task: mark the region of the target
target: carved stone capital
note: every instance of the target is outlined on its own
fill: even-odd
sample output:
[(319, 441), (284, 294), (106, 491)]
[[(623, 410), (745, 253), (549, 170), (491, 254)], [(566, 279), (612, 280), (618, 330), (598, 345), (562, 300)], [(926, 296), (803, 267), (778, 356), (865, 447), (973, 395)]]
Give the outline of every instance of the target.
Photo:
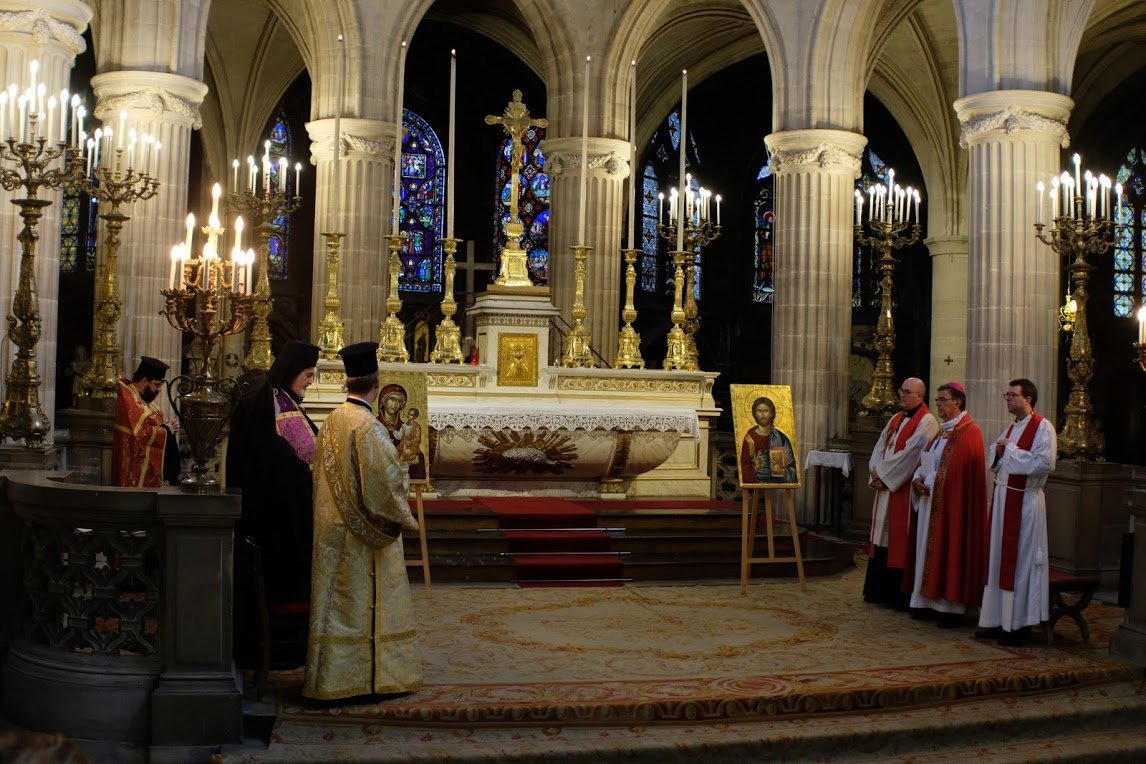
[[(587, 163), (590, 170), (602, 171), (608, 178), (620, 182), (630, 176), (629, 157), (631, 151), (630, 144), (622, 140), (596, 137), (590, 137), (587, 142)], [(564, 174), (578, 174), (581, 170), (581, 152), (582, 142), (580, 138), (547, 138), (541, 143), (541, 148), (546, 158), (546, 170), (552, 178)]]
[[(340, 131), (341, 135), (340, 156), (364, 155), (377, 159), (392, 157), (394, 152), (394, 131), (392, 123), (354, 118), (345, 118), (340, 120)], [(306, 128), (311, 141), (311, 163), (316, 164), (320, 161), (329, 161), (333, 159), (334, 137), (334, 118), (327, 118), (306, 123)]]
[(770, 155), (769, 166), (773, 174), (797, 171), (801, 169), (817, 169), (832, 172), (846, 172), (857, 178), (861, 167), (861, 155), (867, 140), (862, 135), (845, 131), (821, 129), (775, 132), (764, 139)]
[(0, 32), (25, 33), (33, 38), (33, 46), (38, 47), (58, 46), (74, 57), (87, 48), (82, 35), (92, 15), (91, 9), (81, 2), (70, 2), (61, 4), (56, 2), (50, 10), (42, 7), (31, 10), (0, 10)]
[(1051, 136), (1065, 149), (1070, 143), (1067, 121), (1074, 103), (1071, 98), (1055, 93), (1040, 91), (1021, 91), (1007, 90), (976, 94), (957, 100), (954, 104), (961, 125), (960, 146), (965, 149), (971, 144), (992, 135), (1020, 135), (1026, 133)]
[(117, 71), (97, 75), (91, 79), (96, 102), (93, 114), (96, 119), (113, 123), (119, 112), (126, 111), (134, 116), (141, 112), (153, 118), (173, 117), (194, 129), (200, 129), (202, 125), (199, 108), (208, 89), (205, 83), (180, 75), (160, 72), (134, 71)]

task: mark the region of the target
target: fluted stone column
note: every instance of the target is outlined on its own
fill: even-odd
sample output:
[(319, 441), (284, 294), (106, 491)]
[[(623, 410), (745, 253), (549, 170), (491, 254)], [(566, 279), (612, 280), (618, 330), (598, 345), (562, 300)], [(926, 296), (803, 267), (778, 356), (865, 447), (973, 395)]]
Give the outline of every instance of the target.
[(576, 242), (579, 225), (581, 169), (581, 141), (580, 137), (546, 139), (543, 147), (551, 180), (549, 281), (553, 302), (569, 324), (575, 296), (574, 263), (571, 246), (583, 244), (593, 247), (586, 263), (585, 302), (588, 314), (585, 322), (591, 332), (592, 346), (607, 363), (611, 364), (615, 354), (620, 321), (623, 258), (620, 253), (626, 185), (625, 181), (629, 174), (630, 145), (627, 141), (597, 137), (588, 138), (589, 175), (587, 183), (585, 242)]
[(206, 84), (179, 74), (145, 71), (116, 71), (97, 75), (91, 80), (96, 99), (95, 118), (118, 129), (119, 112), (127, 112), (126, 123), (141, 133), (151, 133), (162, 144), (155, 173), (160, 185), (156, 198), (132, 205), (127, 213), (133, 217), (123, 228), (119, 258), (119, 275), (124, 306), (120, 332), (124, 354), (124, 372), (132, 372), (141, 354), (159, 358), (179, 370), (182, 356), (182, 337), (159, 312), (166, 306), (159, 290), (167, 285), (172, 245), (185, 239), (185, 218), (189, 211), (203, 218), (205, 210), (190, 209), (187, 194), (191, 130), (200, 128), (199, 106), (207, 92)]
[(791, 385), (800, 451), (826, 448), (831, 437), (846, 437), (848, 429), (848, 375), (850, 344), (854, 203), (854, 186), (866, 137), (852, 132), (822, 129), (776, 132), (764, 138), (771, 155), (770, 165), (776, 179), (775, 290), (773, 326), (772, 383)]
[(954, 105), (963, 128), (961, 143), (968, 151), (968, 185), (969, 213), (967, 311), (967, 400), (988, 442), (992, 442), (1008, 420), (1001, 396), (1012, 378), (1029, 377), (1039, 388), (1038, 410), (1054, 419), (1056, 410), (1056, 356), (1058, 345), (1056, 314), (1060, 287), (1058, 257), (1049, 247), (1035, 240), (1035, 183), (1059, 172), (1059, 148), (1069, 145), (1066, 124), (1074, 101), (1065, 96), (1045, 91), (1003, 90), (974, 94), (957, 100)]
[[(47, 92), (57, 94), (69, 85), (69, 77), (76, 55), (86, 48), (82, 34), (92, 16), (92, 10), (82, 0), (55, 0), (33, 6), (27, 2), (0, 0), (0, 74), (3, 78), (0, 88), (14, 82), (22, 88), (27, 87), (30, 62), (35, 59), (40, 61), (38, 80), (45, 83)], [(37, 371), (41, 380), (39, 398), (50, 423), (56, 423), (55, 408), (60, 226), (61, 191), (41, 191), (39, 196), (53, 201), (39, 221), (35, 276), (41, 324), (40, 338), (36, 348)], [(20, 245), (16, 238), (23, 225), (18, 209), (10, 200), (27, 196), (21, 189), (10, 193), (0, 188), (0, 246), (11, 255), (0, 268), (0, 320), (10, 315), (18, 281)], [(10, 369), (14, 350), (7, 342), (0, 372)]]
[(386, 274), (387, 248), (383, 237), (390, 233), (395, 124), (376, 120), (342, 118), (341, 122), (342, 142), (339, 189), (333, 189), (333, 119), (316, 120), (306, 124), (311, 141), (311, 162), (316, 168), (316, 191), (314, 206), (316, 218), (311, 306), (311, 339), (318, 338), (318, 326), (325, 314), (323, 302), (327, 288), (325, 241), (320, 233), (330, 230), (332, 194), (337, 194), (339, 229), (348, 235), (341, 242), (340, 288), (341, 312), (347, 343), (378, 340), (380, 322), (385, 318), (385, 302), (389, 284)]
[[(967, 236), (943, 236), (927, 239), (925, 243), (931, 256), (932, 268), (932, 289), (931, 358), (929, 372), (929, 393), (932, 397), (938, 386), (949, 381), (966, 381), (967, 319)], [(979, 417), (979, 409), (986, 408), (986, 400), (976, 404), (974, 415)]]

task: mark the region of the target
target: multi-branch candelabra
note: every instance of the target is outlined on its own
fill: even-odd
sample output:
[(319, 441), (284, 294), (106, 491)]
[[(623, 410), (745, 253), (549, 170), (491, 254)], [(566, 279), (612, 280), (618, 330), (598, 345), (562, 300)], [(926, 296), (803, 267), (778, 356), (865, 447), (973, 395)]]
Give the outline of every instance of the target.
[(298, 194), (298, 184), (296, 171), (295, 195), (289, 196), (286, 189), (285, 176), (276, 184), (268, 180), (261, 192), (249, 189), (240, 193), (232, 192), (230, 196), (232, 205), (248, 220), (259, 238), (257, 277), (252, 308), (254, 315), (251, 325), (250, 347), (242, 365), (245, 370), (269, 370), (274, 360), (271, 348), (271, 336), (267, 318), (273, 309), (269, 276), (270, 241), (272, 236), (281, 231), (281, 221), (299, 209), (302, 199)]
[(444, 272), (444, 292), (441, 308), (444, 317), (437, 327), (435, 345), (430, 357), (431, 363), (464, 363), (460, 343), (460, 329), (452, 319), (458, 309), (454, 297), (454, 285), (456, 270), (454, 255), (461, 240), (454, 238), (444, 238), (442, 244), (445, 255)]
[(96, 167), (92, 176), (84, 181), (84, 192), (100, 201), (100, 210), (107, 206), (107, 211), (101, 211), (99, 215), (106, 223), (103, 277), (95, 305), (95, 323), (92, 363), (81, 384), (85, 395), (95, 398), (114, 399), (121, 374), (122, 350), (118, 336), (118, 324), (122, 310), (118, 279), (118, 257), (121, 232), (125, 223), (131, 218), (120, 211), (123, 205), (152, 198), (157, 194), (159, 185), (156, 179), (129, 166), (121, 170), (124, 161), (122, 149), (117, 149), (111, 166)]
[[(1095, 268), (1087, 259), (1087, 255), (1097, 256), (1106, 253), (1113, 243), (1115, 229), (1109, 195), (1111, 185), (1106, 176), (1081, 175), (1081, 158), (1074, 154), (1075, 176), (1067, 172), (1052, 180), (1048, 190), (1041, 182), (1037, 184), (1038, 202), (1038, 218), (1042, 219), (1044, 192), (1049, 194), (1052, 227), (1044, 234), (1045, 223), (1035, 222), (1036, 238), (1049, 246), (1068, 262), (1069, 283), (1073, 284), (1072, 299), (1076, 307), (1066, 372), (1073, 384), (1065, 410), (1065, 423), (1058, 437), (1059, 454), (1082, 461), (1101, 461), (1104, 457), (1105, 440), (1099, 420), (1094, 414), (1088, 385), (1093, 376), (1095, 362), (1087, 322), (1088, 282)], [(1114, 209), (1121, 208), (1121, 187), (1115, 187), (1119, 199)]]
[(6, 393), (0, 417), (0, 438), (24, 439), (29, 447), (39, 446), (50, 431), (50, 423), (43, 410), (38, 394), (40, 382), (35, 355), (41, 330), (35, 274), (36, 243), (39, 237), (36, 229), (44, 209), (53, 202), (38, 197), (40, 189), (51, 190), (82, 179), (84, 170), (84, 159), (79, 148), (59, 142), (52, 146), (46, 136), (40, 134), (37, 114), (30, 114), (19, 139), (10, 136), (0, 146), (0, 185), (7, 191), (24, 190), (27, 196), (11, 200), (20, 207), (23, 226), (18, 236), (21, 246), (18, 284), (13, 301), (12, 314), (8, 318), (8, 337), (18, 350), (6, 380)]
[(389, 289), (385, 304), (387, 315), (380, 327), (379, 347), (377, 351), (378, 360), (382, 362), (409, 362), (409, 356), (405, 343), (405, 327), (397, 316), (402, 307), (399, 291), (399, 278), (401, 271), (401, 261), (399, 255), (405, 236), (400, 233), (395, 233), (386, 237), (389, 251), (388, 267)]
[[(658, 223), (658, 234), (678, 249), (672, 253), (674, 265), (674, 306), (670, 315), (673, 326), (668, 335), (668, 347), (663, 369), (698, 370), (699, 364), (696, 337), (700, 325), (698, 308), (695, 298), (695, 278), (697, 259), (700, 250), (719, 237), (722, 231), (719, 214), (720, 196), (716, 195), (716, 221), (710, 215), (711, 192), (703, 188), (693, 191), (690, 186), (686, 191), (686, 199), (681, 204), (675, 187), (670, 193), (669, 217), (667, 223)], [(660, 193), (661, 209), (658, 219), (663, 219), (663, 205), (664, 195)], [(683, 231), (680, 227), (682, 213), (684, 220)], [(691, 184), (693, 178), (689, 174), (686, 181)]]
[(635, 265), (639, 250), (625, 248), (622, 252), (626, 268), (625, 272), (626, 294), (626, 299), (622, 314), (622, 318), (625, 322), (619, 333), (617, 350), (613, 366), (617, 368), (645, 368), (645, 363), (640, 352), (640, 337), (632, 325), (638, 316), (634, 303), (634, 294), (636, 279)]
[(162, 313), (176, 330), (193, 335), (202, 350), (201, 359), (190, 375), (181, 375), (170, 381), (168, 396), (190, 444), (193, 459), (192, 474), (181, 482), (183, 490), (195, 493), (215, 492), (221, 488), (219, 482), (209, 471), (209, 464), (214, 457), (215, 449), (234, 403), (237, 385), (234, 378), (217, 379), (213, 369), (212, 353), (222, 337), (244, 331), (251, 322), (258, 296), (251, 294), (250, 285), (254, 251), (243, 254), (237, 245), (226, 259), (220, 259), (218, 243), (224, 231), (214, 213), (203, 231), (208, 238), (199, 257), (190, 259), (190, 247), (176, 247), (170, 286), (160, 291), (166, 299), (166, 308)]
[[(881, 297), (880, 310), (876, 325), (874, 345), (878, 353), (871, 388), (860, 404), (865, 415), (881, 415), (896, 410), (899, 399), (894, 389), (891, 355), (895, 345), (892, 292), (894, 272), (898, 263), (892, 252), (920, 242), (922, 231), (919, 215), (920, 194), (910, 187), (902, 188), (894, 183), (894, 170), (889, 170), (887, 186), (869, 187), (867, 193), (869, 200), (869, 215), (867, 223), (872, 235), (867, 237), (864, 233), (862, 211), (864, 194), (856, 190), (856, 221), (854, 227), (854, 236), (857, 244), (878, 249), (881, 254), (878, 265), (881, 276), (879, 285)], [(913, 203), (915, 223), (911, 223)]]
[(572, 246), (575, 260), (575, 298), (571, 313), (574, 323), (566, 337), (560, 366), (567, 368), (593, 368), (595, 364), (592, 354), (590, 329), (583, 323), (587, 313), (584, 300), (584, 291), (586, 272), (586, 260), (591, 247), (582, 245)]
[(344, 324), (340, 316), (341, 301), (339, 295), (340, 253), (340, 242), (345, 234), (336, 232), (324, 232), (320, 234), (326, 239), (327, 291), (324, 301), (326, 313), (319, 326), (320, 346), (323, 358), (327, 360), (339, 359), (338, 352), (345, 344), (344, 335)]

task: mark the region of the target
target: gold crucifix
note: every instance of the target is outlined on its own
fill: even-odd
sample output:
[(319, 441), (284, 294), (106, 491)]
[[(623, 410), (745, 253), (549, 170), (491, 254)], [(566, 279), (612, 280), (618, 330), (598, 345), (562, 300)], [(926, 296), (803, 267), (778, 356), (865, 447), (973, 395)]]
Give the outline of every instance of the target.
[(522, 101), (522, 93), (519, 89), (513, 91), (513, 100), (508, 103), (502, 116), (486, 115), (485, 122), (490, 125), (501, 124), (511, 140), (512, 148), (510, 160), (511, 184), (510, 213), (512, 222), (520, 222), (518, 207), (519, 187), (519, 175), (523, 165), (524, 153), (523, 137), (530, 127), (547, 127), (548, 123), (547, 118), (532, 119), (528, 109)]

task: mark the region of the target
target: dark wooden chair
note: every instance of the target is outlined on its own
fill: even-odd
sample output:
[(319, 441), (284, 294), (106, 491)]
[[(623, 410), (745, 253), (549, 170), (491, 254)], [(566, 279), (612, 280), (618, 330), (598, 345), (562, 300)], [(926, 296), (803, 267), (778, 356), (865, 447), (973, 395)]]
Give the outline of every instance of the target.
[[(1084, 617), (1083, 612), (1090, 603), (1100, 583), (1099, 578), (1094, 576), (1077, 576), (1052, 569), (1049, 572), (1049, 593), (1051, 598), (1050, 619), (1043, 624), (1047, 645), (1053, 644), (1053, 634), (1055, 623), (1064, 616), (1074, 620), (1078, 627), (1084, 642), (1088, 643), (1090, 638), (1089, 629)], [(1074, 602), (1069, 602), (1063, 595), (1074, 595)]]
[(252, 538), (248, 537), (244, 540), (249, 552), (257, 617), (257, 664), (255, 672), (255, 696), (257, 701), (261, 701), (263, 689), (272, 664), (272, 656), (298, 647), (300, 635), (304, 644), (309, 625), (310, 602), (301, 601), (269, 603), (267, 597), (262, 547)]

